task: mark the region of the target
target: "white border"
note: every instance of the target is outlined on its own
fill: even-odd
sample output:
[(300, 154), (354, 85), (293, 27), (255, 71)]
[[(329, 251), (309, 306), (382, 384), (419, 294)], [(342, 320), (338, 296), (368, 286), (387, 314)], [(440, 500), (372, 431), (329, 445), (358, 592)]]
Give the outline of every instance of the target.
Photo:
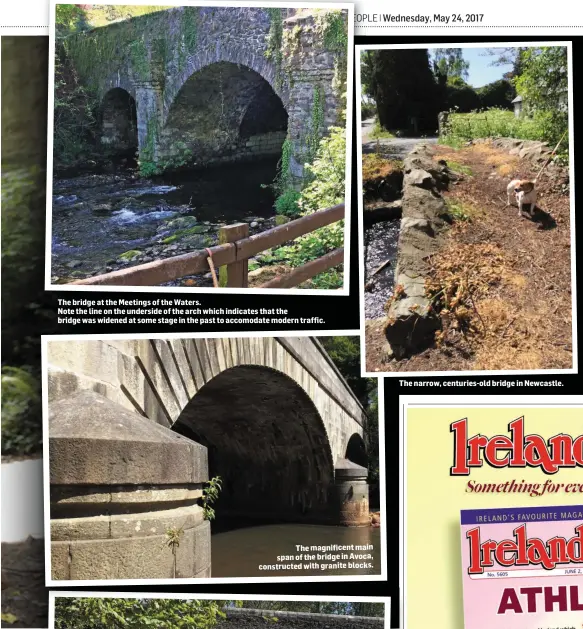
[(241, 332), (229, 334), (220, 333), (124, 334), (50, 335), (41, 335), (42, 403), (43, 446), (43, 481), (45, 552), (45, 583), (47, 587), (86, 586), (110, 586), (182, 584), (268, 583), (366, 581), (387, 581), (387, 560), (386, 551), (387, 545), (385, 520), (386, 514), (386, 492), (384, 398), (384, 389), (382, 380), (377, 377), (378, 397), (379, 461), (379, 483), (381, 516), (380, 555), (381, 567), (380, 574), (366, 575), (354, 574), (350, 575), (287, 577), (282, 576), (270, 577), (202, 578), (150, 579), (86, 580), (53, 580), (51, 574), (50, 486), (49, 428), (48, 367), (47, 344), (52, 341), (72, 341), (129, 339), (185, 339), (208, 338), (265, 338), (340, 336), (358, 336), (357, 331), (326, 331), (316, 333), (303, 331), (283, 334), (264, 332)]
[(385, 603), (384, 625), (386, 629), (390, 629), (391, 609), (391, 597), (351, 596), (318, 596), (296, 595), (224, 594), (200, 594), (180, 593), (120, 592), (122, 593), (90, 591), (50, 591), (49, 596), (49, 629), (54, 629), (55, 623), (55, 598), (128, 598), (151, 599), (200, 600), (254, 600), (329, 602), (360, 602)]
[[(504, 396), (474, 395), (441, 396), (431, 395), (406, 395), (399, 398), (400, 450), (401, 472), (400, 503), (400, 611), (400, 623), (401, 629), (408, 629), (406, 612), (407, 598), (406, 592), (407, 582), (407, 469), (407, 415), (409, 408), (422, 407), (459, 408), (491, 408), (496, 410), (527, 407), (540, 408), (545, 406), (552, 407), (572, 407), (583, 408), (583, 395), (568, 395), (556, 396), (544, 395), (538, 396), (532, 395)], [(512, 401), (504, 402), (505, 397), (509, 397)], [(444, 401), (448, 399), (456, 401)], [(549, 422), (554, 421), (552, 417)], [(460, 605), (464, 602), (460, 600)]]
[[(55, 12), (57, 4), (66, 4), (55, 0), (50, 0), (49, 23), (49, 50), (47, 148), (46, 234), (45, 257), (45, 290), (90, 292), (151, 293), (227, 294), (264, 295), (306, 295), (349, 296), (350, 260), (351, 188), (352, 178), (353, 93), (354, 35), (354, 3), (282, 2), (231, 1), (211, 0), (204, 2), (189, 0), (167, 0), (164, 5), (177, 7), (188, 6), (237, 8), (244, 7), (267, 8), (293, 8), (338, 9), (347, 11), (348, 31), (346, 98), (346, 157), (345, 180), (344, 255), (343, 285), (342, 289), (291, 289), (233, 288), (134, 286), (110, 285), (91, 285), (51, 284), (53, 188), (54, 114), (55, 37)], [(114, 5), (119, 4), (147, 5), (143, 0), (130, 0), (124, 3), (117, 0), (101, 1), (92, 4)]]
[[(417, 43), (393, 45), (389, 44), (367, 45), (355, 45), (356, 99), (357, 103), (356, 110), (358, 202), (359, 272), (359, 288), (361, 327), (361, 357), (362, 375), (367, 377), (376, 376), (409, 378), (419, 376), (476, 376), (512, 374), (510, 375), (535, 374), (546, 375), (578, 373), (577, 330), (576, 269), (575, 206), (575, 166), (574, 133), (573, 72), (572, 41), (532, 41), (511, 42), (444, 43), (436, 42), (428, 44)], [(567, 47), (568, 69), (568, 89), (569, 145), (570, 165), (569, 169), (570, 185), (571, 277), (573, 367), (568, 369), (500, 370), (452, 371), (438, 371), (366, 372), (366, 348), (364, 290), (365, 269), (364, 264), (364, 233), (362, 167), (361, 67), (360, 60), (362, 51), (373, 50), (435, 48), (436, 46), (458, 48), (482, 48), (556, 46), (563, 46)]]

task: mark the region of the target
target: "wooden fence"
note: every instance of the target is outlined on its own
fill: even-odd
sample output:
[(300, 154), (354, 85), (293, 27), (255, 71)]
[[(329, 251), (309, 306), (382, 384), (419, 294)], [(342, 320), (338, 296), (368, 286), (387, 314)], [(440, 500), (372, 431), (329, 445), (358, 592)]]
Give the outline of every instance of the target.
[[(215, 267), (220, 267), (220, 287), (248, 287), (248, 259), (272, 247), (280, 245), (345, 218), (345, 205), (341, 204), (297, 219), (249, 237), (249, 224), (241, 223), (222, 227), (219, 232), (219, 245), (210, 248), (152, 262), (72, 282), (73, 285), (155, 286), (190, 275), (208, 272), (210, 267), (208, 261), (209, 253)], [(277, 276), (259, 288), (287, 288), (296, 286), (322, 272), (335, 267), (343, 262), (344, 248), (339, 248), (319, 258), (294, 269), (288, 274)]]

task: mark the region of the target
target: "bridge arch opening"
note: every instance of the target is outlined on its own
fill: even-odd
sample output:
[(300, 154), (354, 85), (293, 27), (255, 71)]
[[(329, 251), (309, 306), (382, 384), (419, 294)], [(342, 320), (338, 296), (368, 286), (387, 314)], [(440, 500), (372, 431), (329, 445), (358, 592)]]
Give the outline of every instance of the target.
[(362, 437), (357, 433), (353, 433), (347, 444), (345, 455), (345, 458), (363, 467), (368, 468), (368, 459), (366, 445)]
[(171, 105), (160, 135), (160, 158), (171, 162), (184, 151), (194, 166), (237, 161), (250, 161), (260, 158), (273, 158), (273, 176), (287, 134), (288, 114), (282, 101), (268, 81), (259, 73), (244, 65), (223, 61), (210, 64), (192, 74), (183, 84)]
[(334, 477), (332, 453), (323, 422), (313, 402), (304, 390), (288, 376), (271, 368), (256, 366), (238, 366), (223, 371), (200, 389), (183, 410), (172, 429), (206, 446), (208, 450), (210, 477), (220, 476), (223, 483), (221, 494), (214, 507), (217, 515), (215, 530), (229, 526), (230, 516), (236, 516), (238, 522), (277, 521), (318, 521), (328, 518), (330, 490)]
[(101, 109), (101, 143), (112, 155), (133, 157), (138, 149), (138, 136), (136, 103), (131, 94), (122, 88), (117, 87), (108, 91), (103, 98)]

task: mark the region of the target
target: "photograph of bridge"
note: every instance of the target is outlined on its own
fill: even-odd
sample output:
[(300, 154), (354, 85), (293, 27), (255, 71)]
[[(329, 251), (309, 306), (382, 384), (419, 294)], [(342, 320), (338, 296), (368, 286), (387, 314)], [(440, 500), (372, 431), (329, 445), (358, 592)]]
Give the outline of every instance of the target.
[(175, 579), (295, 579), (308, 576), (316, 580), (374, 579), (387, 570), (381, 542), (384, 503), (383, 450), (383, 426), (377, 378), (360, 378), (360, 337), (280, 337), (244, 335), (233, 337), (122, 339), (44, 336), (43, 355), (44, 394), (45, 482), (45, 538), (50, 541), (50, 560), (46, 567), (48, 582), (57, 584)]
[(347, 295), (343, 272), (345, 200), (350, 194), (346, 155), (350, 153), (352, 69), (353, 4), (307, 4), (301, 8), (265, 8), (244, 2), (208, 7), (194, 3), (164, 5), (53, 4), (50, 61), (48, 230), (51, 244), (47, 262), (47, 288), (135, 287), (212, 290), (295, 288)]
[(573, 119), (571, 42), (529, 42), (432, 45), (385, 44), (357, 47), (359, 112), (361, 314), (365, 328), (365, 374), (429, 374), (576, 373), (575, 298)]
[(142, 593), (115, 594), (107, 593), (52, 592), (50, 596), (51, 629), (116, 629), (120, 627), (119, 618), (123, 618), (125, 627), (129, 629), (141, 629), (146, 626), (154, 626), (158, 629), (253, 629), (276, 623), (281, 629), (388, 629), (391, 613), (391, 599), (387, 597), (323, 597), (319, 599), (303, 596), (288, 597), (239, 595), (239, 600), (229, 600), (229, 595), (146, 594)]

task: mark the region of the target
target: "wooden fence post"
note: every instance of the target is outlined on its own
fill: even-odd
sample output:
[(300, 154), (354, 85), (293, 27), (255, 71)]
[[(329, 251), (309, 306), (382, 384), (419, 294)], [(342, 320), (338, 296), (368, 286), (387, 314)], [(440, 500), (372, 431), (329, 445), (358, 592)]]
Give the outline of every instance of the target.
[[(221, 266), (219, 270), (219, 287), (248, 287), (248, 258), (225, 266)], [(219, 244), (224, 244), (233, 242), (249, 237), (249, 223), (239, 223), (221, 227), (219, 230)]]

